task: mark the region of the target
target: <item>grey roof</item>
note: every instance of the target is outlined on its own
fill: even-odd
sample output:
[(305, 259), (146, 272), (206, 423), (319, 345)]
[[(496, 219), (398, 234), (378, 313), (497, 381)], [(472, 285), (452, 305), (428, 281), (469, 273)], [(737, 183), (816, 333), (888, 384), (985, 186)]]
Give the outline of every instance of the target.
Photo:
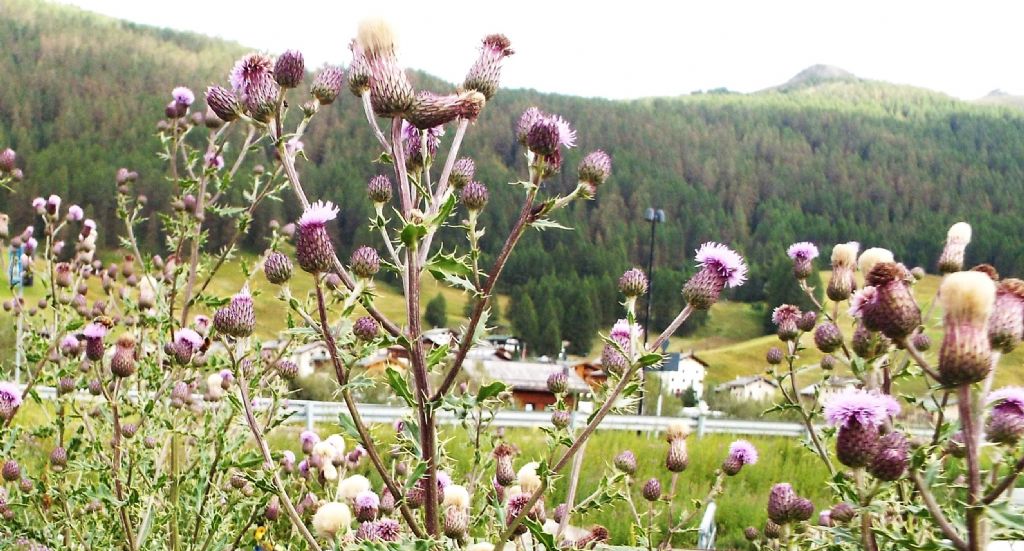
[(568, 387), (570, 392), (577, 393), (583, 393), (590, 392), (590, 386), (572, 370), (562, 365), (556, 364), (524, 362), (500, 361), (486, 360), (482, 362), (484, 379), (501, 381), (514, 390), (529, 390), (538, 391), (547, 390), (547, 379), (553, 373), (565, 371), (568, 377)]
[(740, 377), (728, 382), (717, 385), (716, 389), (728, 389), (741, 387), (761, 381), (769, 384), (773, 386), (778, 386), (775, 382), (765, 377), (758, 375), (754, 376)]

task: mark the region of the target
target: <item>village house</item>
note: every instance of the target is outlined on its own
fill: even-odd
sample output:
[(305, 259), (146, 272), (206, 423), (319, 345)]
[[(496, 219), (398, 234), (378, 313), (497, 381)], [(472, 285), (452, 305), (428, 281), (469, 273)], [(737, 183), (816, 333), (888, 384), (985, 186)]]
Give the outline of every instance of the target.
[(574, 402), (574, 397), (590, 393), (591, 387), (570, 368), (560, 364), (487, 360), (481, 363), (480, 383), (485, 384), (492, 381), (500, 381), (506, 384), (513, 395), (515, 406), (526, 411), (541, 411), (555, 403), (557, 397), (547, 389), (548, 377), (557, 372), (567, 373), (570, 403)]
[(832, 396), (842, 392), (859, 388), (862, 384), (858, 379), (850, 377), (833, 376), (823, 383), (816, 383), (806, 386), (799, 390), (799, 395), (802, 400), (812, 401), (816, 399), (820, 402), (826, 401)]
[(660, 379), (663, 390), (677, 397), (681, 397), (688, 389), (692, 388), (698, 400), (702, 399), (704, 394), (704, 380), (706, 375), (708, 364), (697, 357), (691, 351), (687, 353), (672, 353), (668, 355), (661, 371), (654, 372)]
[(757, 375), (758, 376), (738, 377), (731, 381), (718, 385), (715, 389), (716, 392), (728, 392), (731, 397), (737, 400), (746, 401), (767, 401), (773, 398), (777, 390), (777, 386), (775, 382), (763, 376)]

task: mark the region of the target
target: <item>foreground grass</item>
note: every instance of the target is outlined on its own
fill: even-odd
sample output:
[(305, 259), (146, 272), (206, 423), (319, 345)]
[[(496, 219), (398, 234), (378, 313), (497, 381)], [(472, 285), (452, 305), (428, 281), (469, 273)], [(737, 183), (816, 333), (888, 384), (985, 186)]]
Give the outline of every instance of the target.
[[(750, 437), (761, 454), (758, 464), (744, 468), (741, 473), (726, 480), (726, 491), (717, 501), (718, 549), (747, 549), (742, 532), (746, 526), (764, 526), (767, 496), (772, 484), (783, 481), (791, 482), (799, 493), (812, 499), (818, 508), (830, 506), (827, 469), (797, 439), (776, 437)], [(633, 496), (641, 510), (647, 508), (639, 492), (646, 479), (658, 477), (666, 494), (671, 476), (664, 466), (668, 445), (662, 438), (623, 431), (597, 431), (587, 444), (577, 496), (589, 496), (611, 466), (612, 458), (627, 448), (637, 455), (639, 468), (636, 475)], [(694, 435), (688, 440), (690, 465), (679, 477), (675, 511), (690, 510), (692, 500), (703, 498), (707, 493), (717, 469), (727, 454), (729, 444), (737, 438), (729, 435), (712, 434), (699, 439)], [(582, 519), (574, 518), (572, 522), (585, 526), (600, 524), (608, 528), (615, 544), (629, 544), (631, 519), (627, 503), (621, 502)], [(459, 480), (471, 464), (473, 449), (464, 431), (445, 426), (440, 432), (446, 451), (456, 468), (454, 478)], [(529, 461), (545, 459), (547, 450), (542, 431), (527, 429), (508, 429), (505, 438), (519, 447), (522, 453), (515, 464), (516, 468)], [(286, 427), (270, 438), (275, 449), (289, 448), (298, 453), (298, 427)], [(558, 479), (547, 503), (549, 512), (565, 499), (568, 476)], [(390, 442), (388, 427), (377, 427), (382, 447)], [(675, 541), (677, 546), (695, 543), (694, 536)], [(368, 466), (362, 466), (363, 473), (380, 483)], [(328, 434), (339, 429), (322, 427)], [(658, 519), (660, 527), (666, 524), (663, 516)]]

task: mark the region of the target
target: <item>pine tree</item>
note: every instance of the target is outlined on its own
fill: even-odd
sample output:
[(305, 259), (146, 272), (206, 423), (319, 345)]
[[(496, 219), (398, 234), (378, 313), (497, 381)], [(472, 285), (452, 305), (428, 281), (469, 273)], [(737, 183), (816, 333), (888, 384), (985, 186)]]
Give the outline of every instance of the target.
[(433, 327), (445, 327), (447, 324), (447, 305), (445, 297), (439, 292), (435, 297), (428, 302), (424, 314), (424, 321), (429, 325)]
[(545, 300), (540, 309), (540, 314), (538, 317), (538, 323), (540, 330), (535, 340), (534, 351), (535, 355), (544, 355), (553, 356), (558, 354), (561, 350), (561, 344), (562, 340), (558, 310), (555, 299)]
[(539, 327), (536, 310), (533, 301), (528, 293), (523, 293), (518, 295), (511, 307), (508, 316), (513, 328), (520, 340), (526, 342), (527, 346), (533, 347), (539, 333)]
[(569, 341), (568, 352), (577, 355), (588, 355), (598, 328), (596, 318), (588, 290), (588, 284), (581, 282), (577, 283), (570, 283), (571, 289), (564, 295), (561, 319), (562, 337)]

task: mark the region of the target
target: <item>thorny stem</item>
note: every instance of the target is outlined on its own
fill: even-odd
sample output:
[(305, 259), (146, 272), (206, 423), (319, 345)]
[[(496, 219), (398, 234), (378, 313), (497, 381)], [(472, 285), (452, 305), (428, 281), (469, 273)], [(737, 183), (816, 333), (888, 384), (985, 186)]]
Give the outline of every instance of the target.
[(372, 437), (367, 430), (356, 404), (347, 385), (347, 374), (338, 356), (336, 344), (328, 322), (326, 306), (321, 283), (318, 277), (314, 277), (320, 321), (319, 328), (328, 350), (340, 386), (342, 390), (342, 395), (354, 424), (359, 434), (361, 441), (378, 473), (389, 490), (398, 502), (403, 517), (410, 528), (417, 537), (423, 537), (422, 531), (404, 499), (404, 493), (392, 478), (375, 445)]
[(904, 338), (902, 343), (901, 343), (908, 353), (921, 368), (924, 371), (934, 380), (941, 383), (938, 372), (933, 369), (930, 364), (914, 346), (910, 339)]
[[(120, 418), (116, 400), (122, 381), (118, 379), (110, 393), (104, 388), (103, 392), (111, 407), (113, 426), (112, 445), (113, 451), (111, 465), (111, 474), (114, 481), (115, 494), (119, 501), (124, 502), (126, 498), (123, 483), (120, 476), (121, 456), (122, 450), (120, 445), (121, 441), (121, 431)], [(127, 544), (130, 551), (136, 551), (135, 542), (131, 536), (134, 532), (131, 525), (126, 506), (119, 506), (118, 515), (121, 522)]]
[(392, 149), (385, 136), (379, 126), (371, 104), (371, 98), (369, 90), (365, 90), (361, 95), (362, 103), (367, 121), (373, 130), (374, 134), (378, 141), (385, 150), (393, 155)]
[(970, 385), (961, 385), (958, 389), (958, 403), (961, 425), (963, 431), (967, 465), (968, 469), (967, 477), (968, 485), (968, 506), (966, 512), (968, 539), (968, 550), (973, 551), (980, 551), (984, 544), (981, 523), (981, 515), (983, 506), (981, 502), (981, 477), (979, 461), (980, 458), (978, 424), (974, 416), (973, 399)]
[[(640, 363), (634, 363), (624, 374), (585, 428), (550, 470), (551, 475), (558, 474), (581, 448), (604, 418), (613, 408), (619, 396), (630, 383), (640, 368)], [(501, 535), (496, 545), (495, 551), (502, 551), (505, 543), (509, 540), (527, 512), (529, 512), (546, 490), (550, 477), (545, 477), (540, 488), (533, 493), (518, 515), (509, 521), (505, 530)], [(688, 304), (667, 329), (653, 342), (647, 348), (648, 352), (656, 350), (670, 335), (680, 325), (685, 321), (692, 311), (692, 307)]]
[[(693, 510), (674, 525), (671, 525), (667, 531), (664, 539), (658, 547), (662, 549), (669, 549), (671, 546), (671, 540), (674, 534), (684, 527), (690, 524), (701, 510), (723, 492), (724, 487), (725, 473), (719, 470), (715, 479), (705, 497), (697, 502)], [(670, 515), (668, 521), (672, 520)]]
[[(198, 188), (194, 213), (197, 219), (195, 226), (195, 234), (191, 240), (189, 268), (184, 297), (184, 303), (181, 316), (181, 325), (185, 326), (192, 301), (192, 293), (194, 288), (199, 258), (199, 252), (201, 241), (205, 207), (205, 198), (207, 186), (209, 182), (209, 171), (204, 164)], [(215, 132), (210, 134), (207, 147), (207, 154), (216, 154), (217, 148), (217, 139), (230, 125), (225, 125)]]
[[(536, 194), (536, 190), (531, 190), (528, 194), (517, 220), (491, 270), (483, 287), (479, 291), (479, 295), (467, 325), (465, 333), (460, 339), (460, 344), (452, 364), (431, 400), (437, 402), (450, 390), (456, 379), (471, 347), (482, 315), (491, 297), (491, 293), (504, 268), (509, 256), (516, 245), (526, 227), (530, 223), (533, 204)], [(536, 180), (539, 184), (539, 175)]]
[(322, 551), (322, 549), (305, 525), (295, 509), (290, 498), (284, 489), (284, 485), (277, 470), (273, 467), (274, 463), (270, 450), (260, 430), (252, 409), (252, 403), (248, 391), (249, 382), (243, 369), (236, 369), (241, 398), (247, 423), (265, 463), (265, 467), (271, 470), (274, 487), (293, 525), (313, 551)]
[(566, 511), (558, 527), (555, 537), (556, 544), (567, 527), (571, 513), (575, 505), (575, 500), (586, 446), (585, 442), (581, 447), (580, 451), (573, 459), (573, 464), (570, 473), (568, 493), (566, 500)]
[(916, 469), (909, 469), (908, 473), (916, 488), (922, 497), (925, 506), (938, 525), (943, 534), (951, 541), (958, 550), (963, 551), (968, 551), (968, 546), (942, 511), (929, 487), (921, 477), (921, 475)]
[(804, 408), (803, 404), (799, 400), (800, 398), (796, 381), (796, 374), (794, 368), (793, 361), (795, 357), (796, 345), (792, 340), (787, 343), (788, 347), (787, 363), (789, 371), (789, 379), (792, 393), (791, 397), (783, 387), (783, 395), (789, 402), (797, 407), (800, 413), (803, 423), (814, 446), (816, 451), (829, 469), (830, 475), (834, 476), (836, 472), (835, 468), (818, 435), (811, 416)]

